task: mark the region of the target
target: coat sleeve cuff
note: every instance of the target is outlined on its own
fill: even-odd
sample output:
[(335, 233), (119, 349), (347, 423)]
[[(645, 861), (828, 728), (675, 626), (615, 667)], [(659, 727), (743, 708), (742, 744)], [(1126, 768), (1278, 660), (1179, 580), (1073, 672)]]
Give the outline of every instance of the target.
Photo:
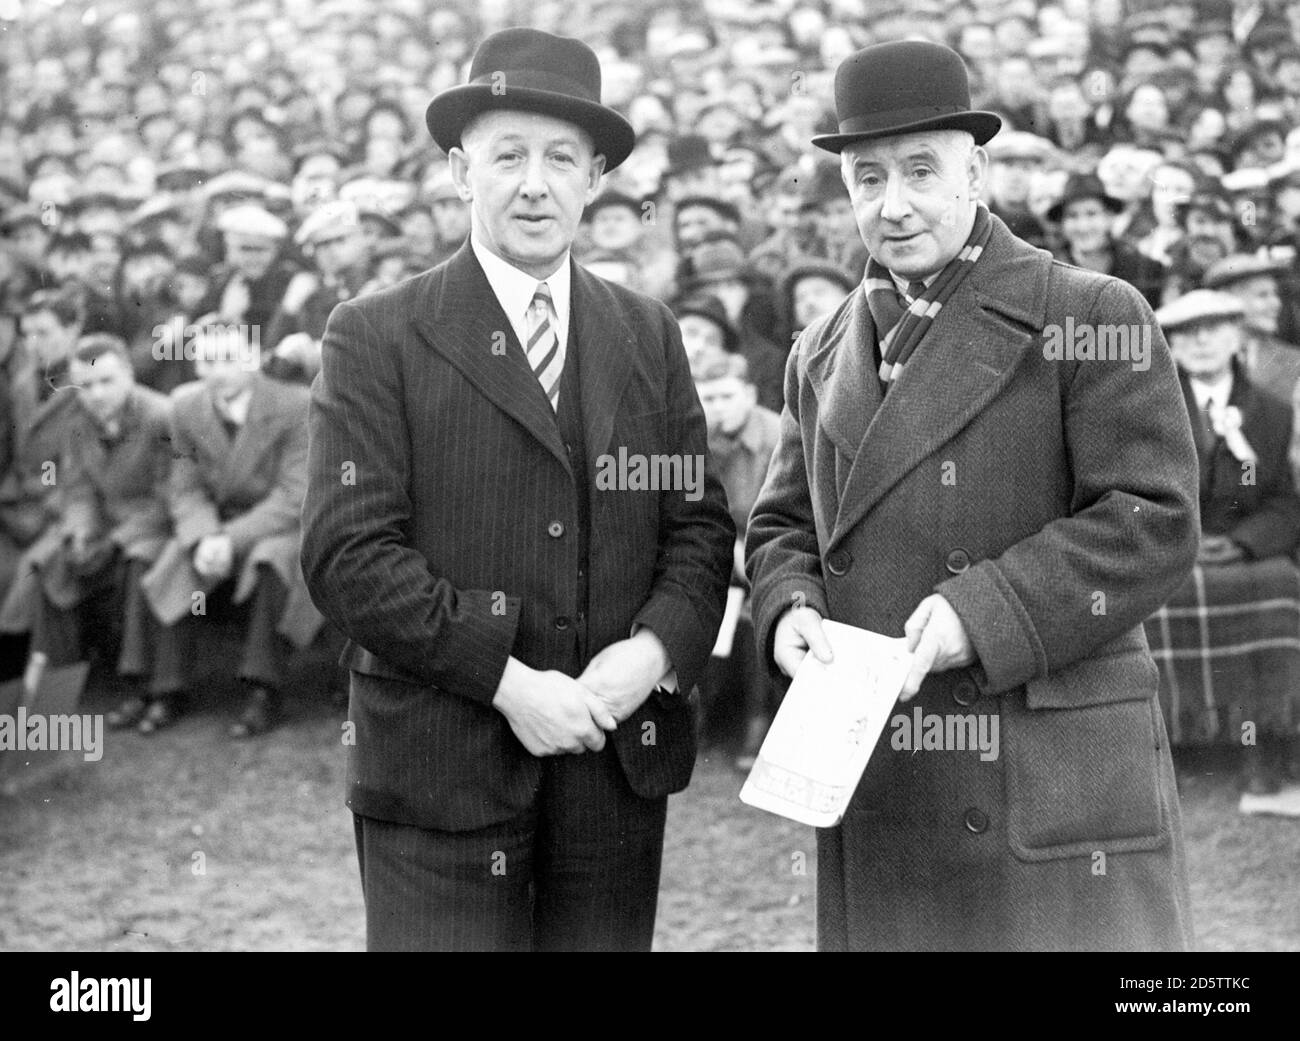
[(1035, 634), (1031, 618), (1016, 592), (992, 562), (983, 560), (964, 573), (938, 584), (934, 590), (949, 602), (960, 618), (977, 657), (979, 667), (971, 672), (982, 693), (999, 694), (1015, 689), (1031, 679), (1048, 673), (1045, 653)]

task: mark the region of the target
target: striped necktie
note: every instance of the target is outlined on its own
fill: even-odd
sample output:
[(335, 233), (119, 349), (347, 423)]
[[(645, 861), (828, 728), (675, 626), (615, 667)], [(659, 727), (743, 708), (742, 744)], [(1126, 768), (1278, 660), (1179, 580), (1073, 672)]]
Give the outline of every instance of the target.
[(560, 381), (564, 363), (564, 355), (556, 331), (557, 320), (549, 290), (545, 282), (540, 282), (528, 309), (526, 326), (528, 336), (526, 351), (528, 362), (553, 407), (557, 410)]

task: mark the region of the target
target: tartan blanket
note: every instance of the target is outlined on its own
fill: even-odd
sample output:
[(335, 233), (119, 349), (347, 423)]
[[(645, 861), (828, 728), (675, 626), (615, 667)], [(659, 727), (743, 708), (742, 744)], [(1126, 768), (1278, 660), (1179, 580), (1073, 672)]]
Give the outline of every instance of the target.
[(1245, 723), (1254, 723), (1255, 735), (1293, 733), (1300, 682), (1300, 571), (1289, 558), (1277, 557), (1265, 560), (1207, 567), (1196, 565), (1185, 583), (1145, 624), (1151, 652), (1160, 669), (1160, 701), (1172, 742), (1177, 745), (1216, 743), (1241, 745)]

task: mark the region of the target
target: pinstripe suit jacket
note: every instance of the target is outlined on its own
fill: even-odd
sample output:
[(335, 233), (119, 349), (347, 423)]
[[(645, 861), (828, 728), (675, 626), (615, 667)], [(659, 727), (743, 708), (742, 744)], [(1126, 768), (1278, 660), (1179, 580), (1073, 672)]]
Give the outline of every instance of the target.
[[(308, 485), (303, 524), (303, 569), (316, 604), (349, 637), (343, 660), (352, 672), (350, 718), (357, 728), (349, 762), (349, 806), (358, 814), (449, 831), (477, 828), (515, 816), (527, 806), (540, 780), (541, 763), (525, 750), (491, 702), (510, 654), (536, 669), (580, 669), (596, 652), (644, 623), (664, 642), (683, 691), (690, 691), (711, 650), (723, 609), (734, 533), (721, 486), (709, 467), (697, 502), (678, 491), (598, 490), (589, 473), (588, 604), (578, 604), (580, 503), (556, 419), (468, 243), (448, 262), (390, 289), (338, 306), (325, 329), (322, 369), (312, 389)], [(707, 455), (705, 426), (675, 322), (666, 307), (573, 267), (569, 350), (579, 352), (580, 398), (589, 469), (603, 453)], [(631, 788), (648, 798), (685, 788), (696, 755), (690, 710), (685, 698), (654, 695), (612, 737)]]

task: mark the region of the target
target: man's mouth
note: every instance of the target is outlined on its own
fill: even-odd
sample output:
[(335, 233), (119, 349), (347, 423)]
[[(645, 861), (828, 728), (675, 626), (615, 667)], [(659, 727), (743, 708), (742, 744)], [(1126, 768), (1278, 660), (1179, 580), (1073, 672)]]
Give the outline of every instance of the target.
[(516, 219), (533, 226), (539, 226), (544, 223), (553, 219), (551, 216), (542, 214), (518, 214)]
[(893, 244), (901, 244), (910, 242), (918, 238), (921, 233), (918, 231), (913, 233), (888, 235), (886, 237), (886, 241)]

